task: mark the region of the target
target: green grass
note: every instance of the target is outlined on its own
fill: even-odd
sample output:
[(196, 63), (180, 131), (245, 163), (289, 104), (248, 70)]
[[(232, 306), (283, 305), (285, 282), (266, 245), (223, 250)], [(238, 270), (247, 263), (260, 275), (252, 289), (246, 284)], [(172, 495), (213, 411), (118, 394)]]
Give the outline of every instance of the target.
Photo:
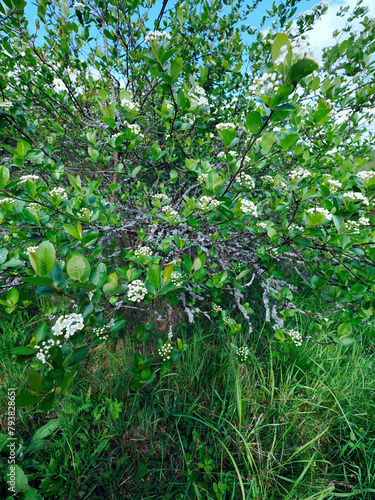
[[(251, 363), (239, 365), (232, 360), (231, 338), (206, 324), (198, 324), (181, 330), (178, 335), (190, 346), (173, 370), (153, 384), (138, 391), (129, 390), (132, 357), (136, 346), (130, 340), (130, 332), (95, 349), (77, 375), (75, 385), (48, 416), (30, 406), (18, 412), (17, 429), (25, 442), (50, 419), (59, 418), (59, 427), (41, 448), (19, 456), (17, 462), (28, 476), (29, 484), (40, 490), (44, 498), (63, 499), (201, 499), (318, 500), (340, 498), (375, 499), (375, 399), (374, 333), (368, 326), (358, 327), (355, 333), (357, 341), (352, 347), (316, 344), (306, 341), (302, 347), (293, 349), (291, 356), (275, 357), (262, 339), (254, 335), (247, 344), (251, 351)], [(20, 390), (26, 388), (26, 369), (9, 358), (10, 348), (18, 345), (32, 333), (33, 320), (20, 314), (0, 319), (3, 332), (1, 338), (3, 396), (7, 386), (14, 384)], [(300, 317), (298, 330), (309, 335), (309, 323)], [(147, 344), (138, 346), (150, 355), (150, 339)], [(6, 490), (2, 485), (1, 498), (6, 498)], [(1, 454), (2, 465), (7, 455)]]

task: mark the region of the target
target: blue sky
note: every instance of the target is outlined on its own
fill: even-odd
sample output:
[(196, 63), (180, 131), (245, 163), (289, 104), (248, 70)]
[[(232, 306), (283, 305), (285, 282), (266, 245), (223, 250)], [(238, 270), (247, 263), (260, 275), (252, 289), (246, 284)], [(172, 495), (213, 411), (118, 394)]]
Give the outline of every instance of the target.
[[(250, 15), (247, 21), (248, 24), (259, 28), (262, 17), (265, 15), (266, 11), (272, 8), (273, 0), (263, 0), (257, 8), (255, 12)], [(37, 18), (37, 7), (35, 2), (28, 1), (25, 10), (25, 14), (30, 24), (30, 28), (33, 32), (35, 28), (35, 21)], [(161, 1), (157, 0), (156, 5), (149, 11), (149, 20), (146, 26), (150, 29), (154, 29), (154, 23), (161, 9)], [(312, 6), (320, 2), (317, 0), (304, 0), (297, 5), (297, 10), (296, 15), (307, 10), (312, 8)], [(170, 1), (166, 8), (170, 8), (174, 6), (174, 2)], [(43, 31), (41, 28), (40, 34), (43, 35)]]

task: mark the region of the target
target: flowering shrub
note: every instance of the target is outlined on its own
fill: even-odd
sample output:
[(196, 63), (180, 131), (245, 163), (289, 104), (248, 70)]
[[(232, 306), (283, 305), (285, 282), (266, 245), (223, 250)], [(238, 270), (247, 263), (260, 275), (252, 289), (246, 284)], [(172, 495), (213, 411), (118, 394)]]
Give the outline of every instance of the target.
[[(197, 0), (202, 12), (194, 16), (180, 6), (170, 8), (164, 31), (147, 32), (142, 22), (132, 22), (139, 2), (127, 3), (120, 15), (118, 5), (110, 1), (105, 8), (95, 0), (86, 5), (76, 3), (71, 11), (65, 1), (50, 10), (40, 3), (37, 21), (60, 37), (56, 43), (46, 37), (43, 50), (32, 43), (22, 8), (8, 12), (1, 26), (4, 49), (0, 57), (4, 73), (0, 114), (2, 152), (0, 171), (0, 218), (4, 246), (0, 248), (1, 305), (9, 315), (18, 307), (29, 307), (31, 301), (20, 301), (18, 288), (25, 284), (40, 296), (61, 296), (61, 306), (46, 305), (41, 312), (45, 320), (26, 345), (12, 352), (31, 367), (28, 384), (32, 392), (17, 396), (18, 406), (40, 402), (44, 410), (52, 408), (55, 398), (67, 391), (74, 379), (74, 366), (88, 355), (89, 347), (105, 341), (125, 327), (127, 310), (154, 311), (160, 297), (166, 304), (170, 335), (161, 334), (150, 358), (135, 354), (132, 388), (139, 388), (155, 379), (158, 365), (162, 374), (170, 370), (187, 346), (172, 336), (173, 311), (182, 311), (190, 324), (199, 316), (213, 321), (231, 337), (253, 335), (263, 322), (262, 334), (270, 347), (279, 350), (288, 345), (301, 346), (303, 341), (295, 326), (295, 313), (308, 315), (316, 328), (316, 339), (348, 345), (355, 341), (355, 326), (361, 321), (371, 325), (374, 308), (374, 172), (362, 170), (371, 157), (373, 136), (361, 125), (368, 122), (374, 91), (374, 69), (371, 58), (375, 29), (363, 8), (353, 14), (362, 24), (362, 31), (326, 50), (320, 64), (301, 37), (327, 9), (324, 3), (292, 24), (288, 5), (280, 4), (273, 29), (259, 31), (251, 44), (241, 39), (241, 31), (255, 36), (252, 28), (236, 27), (238, 15), (227, 16)], [(324, 332), (321, 326), (324, 314), (303, 310), (302, 295), (327, 304), (336, 331)], [(100, 28), (104, 49), (88, 42)], [(235, 350), (240, 362), (250, 358), (247, 346)], [(21, 24), (24, 38), (16, 40), (12, 23)], [(229, 311), (232, 300), (237, 314)]]

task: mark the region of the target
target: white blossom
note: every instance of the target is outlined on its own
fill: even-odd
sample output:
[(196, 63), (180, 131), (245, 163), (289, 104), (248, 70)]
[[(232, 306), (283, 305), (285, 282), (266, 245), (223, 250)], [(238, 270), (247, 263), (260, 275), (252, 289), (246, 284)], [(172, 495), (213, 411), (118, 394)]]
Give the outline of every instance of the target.
[(93, 215), (94, 214), (92, 210), (91, 211), (88, 207), (84, 207), (80, 209), (78, 213), (78, 216), (87, 220), (89, 220)]
[(220, 205), (219, 201), (210, 196), (202, 196), (199, 200), (199, 209), (203, 211), (211, 210), (219, 206)]
[(66, 200), (68, 199), (68, 195), (63, 187), (54, 187), (50, 192), (50, 197), (54, 197), (62, 200)]
[(316, 207), (312, 208), (307, 209), (307, 213), (312, 215), (313, 216), (317, 214), (322, 214), (324, 215), (326, 220), (332, 220), (332, 216), (328, 210), (321, 207)]
[(139, 302), (144, 299), (146, 295), (148, 292), (144, 284), (141, 279), (137, 279), (128, 284), (128, 299), (133, 302)]
[(297, 167), (291, 171), (289, 175), (290, 179), (292, 179), (296, 181), (298, 181), (310, 176), (311, 174), (309, 171), (300, 167)]
[(226, 123), (220, 123), (216, 125), (216, 129), (220, 131), (223, 130), (232, 130), (236, 128), (236, 125), (234, 123), (228, 122)]
[(188, 92), (188, 97), (191, 102), (193, 106), (208, 106), (209, 104), (208, 99), (207, 99), (205, 90), (201, 87), (197, 86), (192, 89)]
[(170, 353), (172, 352), (173, 348), (172, 344), (171, 344), (170, 340), (169, 340), (165, 342), (165, 343), (162, 347), (158, 349), (159, 354), (164, 362), (170, 359)]
[(27, 180), (35, 181), (40, 179), (41, 178), (37, 175), (23, 175), (25, 176), (21, 176), (19, 182), (18, 180), (18, 184), (21, 184), (26, 183)]
[(146, 257), (152, 255), (152, 251), (150, 247), (146, 246), (142, 246), (134, 251), (134, 253), (136, 256), (140, 256), (142, 255)]
[(296, 346), (301, 346), (302, 344), (302, 340), (303, 340), (302, 336), (298, 331), (294, 330), (288, 330), (287, 332), (292, 341), (294, 342)]
[(255, 204), (252, 201), (244, 199), (241, 199), (241, 208), (242, 212), (248, 215), (252, 215), (255, 217), (257, 217), (257, 208)]
[(153, 42), (158, 43), (163, 43), (166, 39), (166, 41), (170, 41), (171, 40), (171, 36), (167, 33), (163, 31), (164, 32), (161, 32), (157, 30), (153, 31), (151, 31), (146, 35), (145, 39), (145, 43), (149, 43)]
[(242, 346), (236, 351), (236, 355), (237, 355), (240, 362), (245, 362), (250, 356), (250, 351), (248, 347), (244, 346)]
[(375, 175), (375, 171), (371, 170), (366, 170), (368, 171), (361, 171), (356, 173), (356, 176), (360, 179), (366, 184), (367, 184), (373, 179)]
[(367, 226), (371, 224), (369, 218), (364, 217), (360, 217), (357, 221), (350, 220), (345, 222), (345, 228), (348, 232), (352, 232), (356, 234), (358, 234), (363, 228), (363, 226)]
[(350, 191), (346, 191), (342, 193), (344, 198), (349, 200), (353, 202), (361, 202), (365, 205), (367, 206), (369, 205), (369, 201), (367, 197), (361, 193), (359, 192)]

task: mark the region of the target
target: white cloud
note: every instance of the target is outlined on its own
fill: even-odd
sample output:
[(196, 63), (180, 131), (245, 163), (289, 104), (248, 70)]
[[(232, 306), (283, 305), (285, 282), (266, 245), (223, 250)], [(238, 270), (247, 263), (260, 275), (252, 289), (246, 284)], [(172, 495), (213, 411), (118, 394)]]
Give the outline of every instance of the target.
[[(318, 58), (321, 59), (323, 48), (327, 47), (335, 43), (335, 40), (332, 34), (335, 30), (341, 31), (346, 25), (348, 16), (356, 6), (357, 0), (331, 0), (329, 3), (329, 7), (327, 13), (322, 16), (322, 19), (317, 22), (312, 30), (308, 32), (310, 44)], [(362, 5), (369, 8), (368, 17), (375, 17), (375, 2), (372, 0), (365, 0)], [(349, 6), (349, 13), (344, 17), (339, 17), (336, 14), (341, 6), (345, 7)], [(357, 20), (351, 23), (352, 27), (352, 31), (361, 31), (361, 26)], [(349, 33), (343, 33), (340, 39), (343, 40), (349, 36)]]

